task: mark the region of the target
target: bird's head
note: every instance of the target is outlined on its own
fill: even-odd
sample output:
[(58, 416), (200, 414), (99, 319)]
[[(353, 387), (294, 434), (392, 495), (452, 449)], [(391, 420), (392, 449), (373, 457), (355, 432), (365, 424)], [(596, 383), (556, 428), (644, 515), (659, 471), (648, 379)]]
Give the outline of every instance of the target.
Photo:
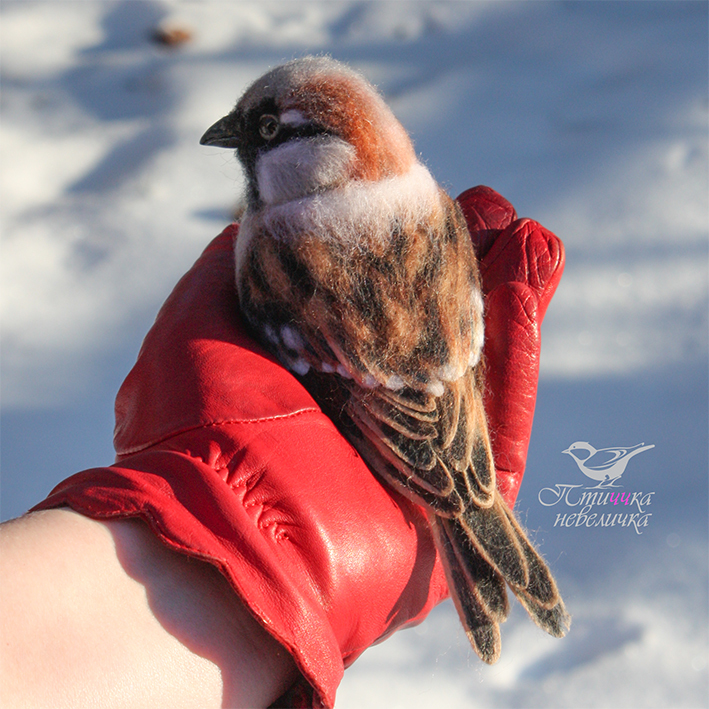
[(571, 444), (568, 449), (562, 451), (562, 453), (571, 455), (576, 458), (583, 460), (585, 460), (595, 453), (596, 449), (587, 442), (578, 441)]
[(249, 87), (231, 112), (208, 129), (200, 144), (235, 149), (246, 173), (249, 207), (277, 204), (338, 187), (350, 180), (377, 180), (403, 174), (417, 161), (409, 136), (374, 87), (359, 74), (348, 67), (327, 57), (308, 57), (292, 61), (268, 72)]

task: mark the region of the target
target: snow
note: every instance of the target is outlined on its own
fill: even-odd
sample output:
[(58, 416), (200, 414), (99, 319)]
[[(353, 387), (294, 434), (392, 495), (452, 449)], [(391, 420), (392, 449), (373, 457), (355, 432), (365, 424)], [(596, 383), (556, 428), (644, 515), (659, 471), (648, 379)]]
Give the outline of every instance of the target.
[[(707, 130), (707, 3), (699, 1), (515, 2), (295, 2), (3, 0), (1, 9), (0, 210), (2, 221), (2, 517), (19, 515), (71, 472), (111, 461), (112, 399), (163, 299), (208, 242), (230, 219), (243, 183), (230, 153), (197, 145), (202, 132), (230, 109), (244, 87), (269, 67), (297, 55), (325, 52), (354, 65), (377, 83), (412, 136), (427, 167), (454, 195), (480, 182), (499, 190), (518, 208), (562, 237), (567, 249), (567, 270), (545, 321), (540, 390), (528, 468), (516, 509), (555, 571), (575, 622), (562, 642), (544, 636), (517, 607), (503, 630), (503, 658), (494, 668), (483, 666), (469, 649), (451, 604), (443, 604), (419, 627), (403, 631), (367, 652), (345, 673), (337, 707), (707, 707), (707, 232), (709, 228)], [(652, 444), (656, 447), (632, 459), (623, 478), (623, 491), (653, 493), (647, 528), (554, 525), (558, 514), (579, 512), (540, 504), (541, 488), (587, 482), (563, 450), (579, 439), (600, 447)], [(148, 39), (157, 25), (190, 27), (194, 38), (180, 47), (162, 48)]]

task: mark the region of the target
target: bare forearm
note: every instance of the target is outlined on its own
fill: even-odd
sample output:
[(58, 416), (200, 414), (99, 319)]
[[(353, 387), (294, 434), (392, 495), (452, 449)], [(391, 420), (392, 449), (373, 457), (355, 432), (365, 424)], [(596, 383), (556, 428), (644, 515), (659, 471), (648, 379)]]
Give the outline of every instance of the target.
[(178, 706), (182, 707), (267, 706), (284, 691), (298, 674), (291, 658), (253, 618), (218, 572), (210, 566), (171, 551), (159, 542), (141, 521), (98, 522), (66, 510), (53, 510), (27, 516), (0, 526), (0, 576), (2, 580), (0, 680), (2, 707), (61, 707)]

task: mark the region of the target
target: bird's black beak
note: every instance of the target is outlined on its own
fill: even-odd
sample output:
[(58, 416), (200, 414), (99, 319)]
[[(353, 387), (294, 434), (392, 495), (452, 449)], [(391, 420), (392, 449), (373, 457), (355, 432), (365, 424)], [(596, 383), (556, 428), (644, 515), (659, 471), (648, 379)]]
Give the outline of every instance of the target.
[(229, 114), (218, 121), (208, 129), (200, 139), (200, 144), (204, 145), (224, 148), (235, 149), (239, 147), (241, 140), (240, 133), (237, 122), (233, 114)]

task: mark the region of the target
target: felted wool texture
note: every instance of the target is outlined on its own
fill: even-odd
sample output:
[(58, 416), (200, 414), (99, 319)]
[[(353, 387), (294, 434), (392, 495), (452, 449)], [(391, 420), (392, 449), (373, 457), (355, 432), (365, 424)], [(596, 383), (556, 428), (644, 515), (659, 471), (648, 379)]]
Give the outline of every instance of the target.
[(292, 140), (266, 152), (256, 163), (256, 175), (260, 198), (265, 204), (272, 205), (289, 202), (313, 193), (329, 190), (343, 183), (349, 178), (356, 151), (352, 146), (336, 136), (322, 135)]
[(483, 314), (476, 263), (467, 229), (456, 205), (444, 194), (422, 166), (416, 165), (406, 176), (375, 182), (359, 182), (291, 203), (247, 211), (236, 246), (238, 287), (242, 310), (255, 331), (263, 333), (284, 363), (301, 375), (311, 366), (321, 371), (337, 371), (366, 387), (381, 385), (394, 389), (406, 386), (441, 396), (444, 382), (458, 379), (480, 357), (483, 337)]

